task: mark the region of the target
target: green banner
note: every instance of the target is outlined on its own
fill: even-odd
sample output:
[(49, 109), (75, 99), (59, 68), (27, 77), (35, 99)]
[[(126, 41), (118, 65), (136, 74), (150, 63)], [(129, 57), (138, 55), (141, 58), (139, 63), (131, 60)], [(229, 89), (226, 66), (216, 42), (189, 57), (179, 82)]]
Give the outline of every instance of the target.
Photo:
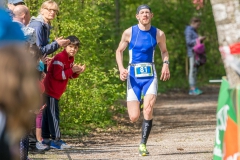
[(238, 132), (236, 112), (237, 112), (238, 100), (240, 96), (238, 93), (239, 89), (231, 89), (229, 88), (229, 84), (225, 77), (224, 79), (223, 77), (218, 99), (218, 104), (216, 118), (217, 123), (216, 126), (216, 132), (214, 149), (213, 154), (213, 160), (239, 160), (238, 141)]

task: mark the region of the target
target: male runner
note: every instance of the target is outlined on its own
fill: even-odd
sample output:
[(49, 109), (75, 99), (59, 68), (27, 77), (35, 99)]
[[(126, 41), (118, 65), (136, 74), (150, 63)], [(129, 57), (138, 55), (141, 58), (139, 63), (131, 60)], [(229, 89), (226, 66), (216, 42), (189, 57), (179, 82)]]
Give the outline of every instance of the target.
[[(169, 65), (169, 57), (168, 52), (166, 46), (166, 40), (164, 32), (157, 28), (151, 26), (151, 20), (153, 16), (151, 9), (148, 5), (140, 5), (137, 9), (136, 17), (138, 21), (138, 24), (127, 29), (123, 32), (121, 40), (118, 47), (116, 51), (116, 59), (120, 73), (120, 79), (123, 81), (127, 80), (127, 104), (129, 117), (132, 122), (136, 122), (140, 115), (140, 111), (139, 107), (142, 93), (144, 95), (143, 110), (143, 114), (144, 118), (142, 126), (142, 134), (141, 141), (139, 147), (139, 153), (141, 156), (145, 156), (149, 154), (146, 148), (146, 144), (152, 127), (153, 111), (153, 107), (155, 103), (157, 95), (158, 84), (156, 71), (154, 62), (154, 58), (155, 46), (158, 45), (161, 51), (163, 61), (163, 65), (161, 73), (160, 80), (164, 81), (169, 80), (170, 76)], [(126, 48), (129, 43), (129, 64), (128, 69), (125, 69), (123, 65), (123, 52)]]

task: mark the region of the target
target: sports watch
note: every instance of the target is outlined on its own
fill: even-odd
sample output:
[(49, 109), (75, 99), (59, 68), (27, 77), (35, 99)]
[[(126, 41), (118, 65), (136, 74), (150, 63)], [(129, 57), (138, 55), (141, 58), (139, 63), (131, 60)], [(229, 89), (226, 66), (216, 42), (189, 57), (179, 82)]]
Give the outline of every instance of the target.
[(171, 63), (169, 61), (165, 61), (162, 63), (165, 63), (169, 65)]

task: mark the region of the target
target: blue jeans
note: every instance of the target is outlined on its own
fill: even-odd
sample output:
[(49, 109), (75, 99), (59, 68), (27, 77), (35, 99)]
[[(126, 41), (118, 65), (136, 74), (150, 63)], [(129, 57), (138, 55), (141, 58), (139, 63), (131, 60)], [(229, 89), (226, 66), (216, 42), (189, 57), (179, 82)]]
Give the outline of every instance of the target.
[(197, 79), (197, 67), (194, 66), (194, 56), (190, 56), (192, 57), (189, 57), (189, 84), (190, 88), (195, 88), (196, 87)]

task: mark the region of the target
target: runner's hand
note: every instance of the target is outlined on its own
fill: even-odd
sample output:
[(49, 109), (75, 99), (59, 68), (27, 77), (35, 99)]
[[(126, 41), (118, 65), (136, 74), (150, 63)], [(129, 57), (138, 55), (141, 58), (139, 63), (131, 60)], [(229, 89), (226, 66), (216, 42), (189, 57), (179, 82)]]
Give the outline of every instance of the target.
[(123, 69), (121, 70), (120, 71), (120, 78), (123, 82), (124, 81), (127, 79), (128, 75), (128, 70), (127, 69)]
[(166, 81), (170, 79), (170, 73), (168, 64), (164, 63), (162, 68), (161, 77), (160, 75), (160, 80)]

